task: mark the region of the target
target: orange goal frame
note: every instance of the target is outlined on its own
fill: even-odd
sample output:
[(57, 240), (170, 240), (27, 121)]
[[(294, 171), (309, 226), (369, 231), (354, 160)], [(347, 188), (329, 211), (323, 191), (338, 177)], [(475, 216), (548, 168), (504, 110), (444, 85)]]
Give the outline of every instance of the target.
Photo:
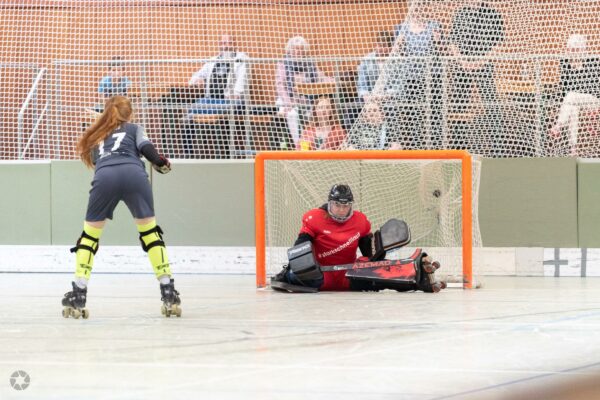
[(472, 288), (472, 160), (471, 156), (467, 151), (459, 150), (366, 150), (362, 151), (351, 150), (347, 151), (271, 151), (259, 152), (255, 158), (255, 235), (256, 257), (256, 286), (261, 288), (266, 286), (266, 230), (265, 221), (265, 162), (269, 160), (360, 160), (379, 159), (383, 160), (398, 159), (412, 160), (427, 159), (453, 159), (461, 161), (462, 189), (462, 247), (464, 288), (468, 289)]

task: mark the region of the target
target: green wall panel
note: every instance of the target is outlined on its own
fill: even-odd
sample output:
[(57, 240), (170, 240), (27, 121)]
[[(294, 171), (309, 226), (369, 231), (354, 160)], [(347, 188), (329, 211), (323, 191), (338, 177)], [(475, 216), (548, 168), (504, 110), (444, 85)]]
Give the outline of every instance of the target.
[(165, 175), (156, 173), (152, 174), (157, 220), (165, 232), (165, 240), (168, 245), (241, 246), (254, 246), (254, 174), (253, 163), (247, 162), (232, 163), (207, 161), (194, 163), (174, 162), (172, 173)]
[(484, 159), (481, 177), (479, 213), (480, 224), (484, 247), (578, 247), (577, 216), (577, 165), (575, 158), (520, 158), (518, 159)]
[(2, 216), (2, 229), (0, 229), (0, 244), (10, 245), (15, 244), (48, 245), (51, 241), (51, 223), (50, 162), (0, 162), (0, 184), (2, 188), (2, 194), (0, 198), (0, 208)]
[(578, 207), (579, 247), (600, 248), (600, 160), (583, 159), (578, 162), (578, 197), (579, 195)]
[[(600, 163), (584, 160), (578, 165), (575, 159), (484, 159), (481, 178), (479, 215), (484, 245), (503, 247), (600, 247), (600, 197)], [(253, 162), (240, 162), (183, 161), (174, 163), (173, 172), (167, 175), (151, 174), (158, 221), (165, 231), (166, 245), (249, 246), (254, 245), (254, 191)], [(73, 244), (81, 231), (93, 173), (76, 160), (31, 163), (0, 163), (0, 181), (5, 188), (0, 203), (4, 219), (11, 229), (0, 232), (0, 244)], [(130, 213), (123, 203), (117, 207), (114, 220), (108, 223), (102, 238), (102, 244), (119, 245), (138, 245), (137, 232)]]

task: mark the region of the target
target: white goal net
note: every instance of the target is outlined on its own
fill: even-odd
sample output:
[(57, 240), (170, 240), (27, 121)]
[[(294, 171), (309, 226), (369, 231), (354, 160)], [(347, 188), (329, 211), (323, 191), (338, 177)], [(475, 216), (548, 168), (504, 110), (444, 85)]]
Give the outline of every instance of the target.
[[(326, 203), (329, 190), (333, 184), (348, 184), (352, 189), (355, 201), (354, 208), (364, 212), (371, 222), (373, 232), (391, 218), (403, 219), (410, 227), (412, 240), (408, 247), (390, 253), (387, 257), (392, 259), (408, 257), (416, 247), (421, 247), (443, 265), (439, 272), (442, 279), (449, 279), (454, 282), (463, 282), (463, 222), (472, 217), (472, 245), (479, 248), (482, 244), (477, 215), (480, 168), (480, 161), (474, 160), (472, 170), (472, 208), (468, 219), (463, 213), (463, 173), (461, 160), (433, 159), (364, 159), (338, 160), (266, 160), (264, 170), (264, 203), (266, 264), (265, 271), (267, 276), (277, 273), (287, 261), (287, 250), (298, 237), (303, 214)], [(473, 275), (478, 275), (478, 270), (472, 270)], [(259, 183), (256, 190), (261, 191)]]
[(599, 92), (597, 55), (600, 33), (600, 2), (593, 0), (540, 1), (534, 0), (434, 0), (89, 0), (24, 0), (0, 2), (0, 159), (74, 159), (76, 139), (102, 109), (105, 97), (120, 93), (132, 98), (137, 120), (167, 156), (177, 158), (248, 158), (263, 150), (296, 149), (385, 148), (412, 149), (467, 149), (473, 154), (508, 157), (570, 155), (597, 156)]

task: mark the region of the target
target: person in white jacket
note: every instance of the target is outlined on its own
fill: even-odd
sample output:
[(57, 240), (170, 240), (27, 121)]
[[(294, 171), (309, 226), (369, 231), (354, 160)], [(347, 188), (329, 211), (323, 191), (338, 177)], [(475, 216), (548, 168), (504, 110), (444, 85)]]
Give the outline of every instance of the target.
[(188, 111), (188, 121), (183, 139), (184, 157), (219, 158), (229, 158), (229, 140), (232, 128), (237, 135), (244, 130), (242, 124), (236, 115), (243, 114), (247, 95), (248, 55), (237, 50), (235, 39), (231, 34), (222, 34), (219, 41), (219, 54), (205, 63), (201, 69), (194, 73), (189, 82), (189, 86), (199, 86), (204, 88), (203, 98), (198, 98)]
[(229, 34), (223, 34), (220, 39), (219, 44), (219, 54), (206, 63), (201, 69), (194, 73), (189, 81), (189, 85), (204, 85), (205, 90), (204, 97), (206, 98), (237, 101), (244, 100), (247, 89), (247, 61), (248, 57), (246, 53), (237, 51), (236, 47), (235, 38)]

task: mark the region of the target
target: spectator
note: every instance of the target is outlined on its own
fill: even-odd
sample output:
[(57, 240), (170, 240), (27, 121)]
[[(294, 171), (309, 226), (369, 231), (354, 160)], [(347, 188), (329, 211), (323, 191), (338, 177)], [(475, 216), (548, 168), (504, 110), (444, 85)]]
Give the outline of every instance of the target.
[(574, 151), (578, 141), (580, 112), (600, 109), (600, 84), (598, 80), (600, 73), (600, 61), (596, 58), (591, 58), (587, 49), (587, 40), (585, 36), (580, 34), (574, 34), (569, 37), (566, 47), (566, 57), (559, 62), (559, 94), (562, 98), (562, 103), (559, 110), (556, 122), (550, 131), (551, 137), (555, 140), (561, 137), (563, 129), (567, 129), (569, 147)]
[(376, 34), (375, 46), (372, 52), (368, 53), (361, 62), (358, 68), (357, 91), (359, 98), (366, 103), (373, 90), (393, 45), (394, 38), (392, 33), (387, 31), (381, 31)]
[(339, 121), (338, 115), (331, 99), (325, 95), (317, 99), (312, 110), (311, 118), (299, 141), (298, 150), (337, 150), (346, 141), (346, 133)]
[(109, 66), (108, 75), (102, 77), (99, 83), (98, 90), (100, 106), (95, 110), (102, 113), (103, 105), (108, 98), (118, 95), (123, 96), (127, 96), (127, 93), (131, 85), (129, 78), (124, 75), (125, 67), (120, 56), (113, 57)]
[(362, 110), (360, 128), (354, 129), (349, 133), (347, 143), (348, 148), (353, 149), (365, 150), (374, 149), (385, 149), (387, 146), (387, 123), (378, 103), (374, 101), (367, 102)]
[(243, 100), (246, 94), (247, 84), (247, 63), (245, 62), (248, 58), (247, 54), (238, 51), (234, 37), (229, 34), (223, 34), (220, 39), (219, 44), (219, 54), (215, 56), (191, 77), (189, 85), (195, 85), (204, 86), (205, 91), (204, 98), (226, 100)]
[(399, 109), (401, 123), (395, 125), (401, 129), (403, 148), (426, 148), (426, 131), (429, 131), (432, 148), (437, 148), (441, 145), (442, 109), (442, 66), (438, 56), (442, 53), (442, 36), (439, 22), (426, 19), (426, 6), (422, 0), (416, 0), (412, 5), (404, 22), (398, 25), (395, 30), (396, 39), (393, 51), (394, 55), (403, 55), (407, 57), (400, 65), (395, 74), (392, 84), (397, 90), (395, 98), (403, 104)]
[(299, 136), (301, 127), (304, 123), (310, 113), (310, 106), (314, 96), (304, 95), (297, 91), (297, 85), (303, 83), (333, 82), (333, 79), (326, 77), (317, 67), (315, 62), (308, 57), (309, 45), (307, 41), (301, 36), (295, 36), (288, 40), (285, 51), (284, 61), (277, 63), (276, 78), (276, 87), (277, 99), (276, 103), (279, 108), (279, 113), (286, 117), (289, 131), (296, 147), (298, 146)]
[(497, 146), (502, 145), (502, 138), (503, 124), (495, 82), (495, 68), (492, 60), (505, 37), (505, 29), (503, 19), (500, 13), (483, 1), (468, 0), (454, 13), (449, 38), (449, 49), (450, 55), (455, 56), (457, 64), (452, 79), (454, 86), (450, 92), (451, 104), (466, 107), (470, 102), (473, 84), (477, 87), (484, 106), (487, 125), (483, 131), (487, 133), (488, 137), (483, 139), (492, 151), (492, 155), (498, 155), (502, 149)]
[(202, 158), (229, 158), (230, 136), (229, 132), (232, 128), (237, 135), (243, 128), (239, 118), (234, 115), (243, 113), (247, 89), (247, 62), (248, 57), (246, 53), (238, 51), (234, 37), (229, 34), (223, 34), (219, 41), (219, 54), (213, 57), (199, 70), (190, 78), (189, 85), (204, 87), (204, 96), (193, 104), (189, 111), (189, 124), (185, 130), (183, 146), (185, 157), (191, 157), (197, 150)]

